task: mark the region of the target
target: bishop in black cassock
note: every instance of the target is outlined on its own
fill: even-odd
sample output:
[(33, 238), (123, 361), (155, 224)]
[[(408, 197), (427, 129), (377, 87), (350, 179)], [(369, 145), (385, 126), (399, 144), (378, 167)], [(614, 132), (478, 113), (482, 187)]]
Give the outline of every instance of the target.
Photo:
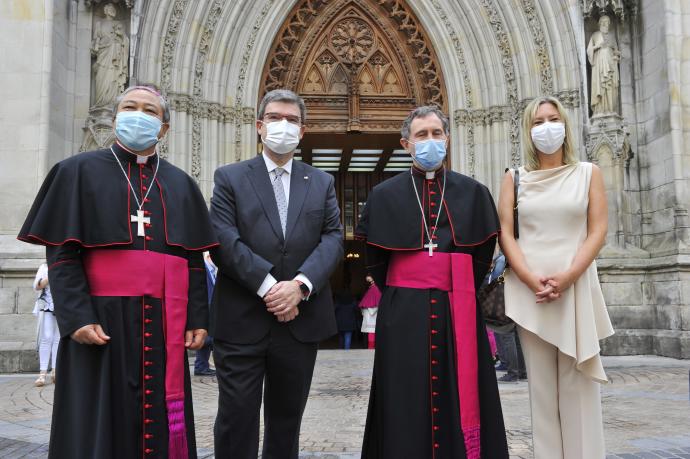
[[(217, 245), (203, 197), (194, 181), (186, 173), (155, 155), (155, 131), (150, 157), (135, 153), (118, 135), (135, 145), (141, 134), (135, 122), (126, 133), (124, 121), (116, 133), (119, 139), (111, 148), (78, 154), (56, 164), (47, 175), (19, 235), (20, 240), (46, 246), (50, 281), (61, 338), (59, 349), (49, 457), (54, 458), (196, 458), (192, 404), (186, 347), (194, 348), (203, 342), (208, 321), (206, 282), (202, 251)], [(149, 87), (129, 88), (119, 99), (117, 125), (121, 112), (141, 112), (162, 118), (164, 124), (169, 116), (164, 99)], [(98, 336), (84, 342), (84, 329)]]
[[(499, 228), (495, 206), (487, 188), (473, 179), (444, 168), (439, 161), (434, 170), (423, 170), (416, 158), (415, 167), (380, 184), (371, 191), (355, 234), (367, 243), (367, 265), (377, 284), (383, 286), (376, 326), (377, 342), (373, 378), (362, 454), (362, 458), (452, 458), (491, 459), (508, 457), (506, 438), (496, 379), (484, 323), (475, 301), (475, 293), (490, 266)], [(444, 115), (436, 109), (423, 107), (410, 114), (403, 129), (404, 146), (419, 155), (424, 140), (447, 141), (448, 125)]]

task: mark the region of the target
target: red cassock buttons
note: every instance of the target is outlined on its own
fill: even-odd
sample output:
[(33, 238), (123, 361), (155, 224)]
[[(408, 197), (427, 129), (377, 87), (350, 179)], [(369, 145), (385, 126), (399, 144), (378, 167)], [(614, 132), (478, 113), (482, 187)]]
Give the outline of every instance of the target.
[(151, 404), (146, 404), (144, 405), (145, 409), (149, 409), (153, 407), (153, 405)]
[(148, 352), (152, 350), (152, 348), (148, 346), (145, 346), (144, 349), (145, 352)]
[(436, 299), (432, 299), (430, 300), (431, 304), (436, 304), (437, 302), (437, 300)]
[(146, 424), (150, 424), (154, 422), (152, 419), (148, 419), (148, 418), (144, 420), (145, 425)]
[(144, 201), (146, 203), (151, 202), (151, 199), (149, 198), (145, 198)]
[(440, 444), (439, 446), (439, 443), (434, 443), (434, 448), (439, 448)]
[(152, 306), (150, 305), (145, 305), (144, 308), (148, 310), (152, 309)]
[(146, 450), (145, 448), (145, 453), (148, 454), (150, 454), (154, 452), (154, 450), (149, 448), (147, 448)]
[(151, 375), (146, 375), (145, 374), (144, 379), (148, 381), (149, 380), (153, 379), (153, 376)]
[(437, 365), (438, 363), (438, 361), (437, 360), (433, 360), (431, 361), (432, 365)]
[(439, 332), (436, 330), (431, 330), (431, 334), (435, 335), (436, 334)]
[(151, 319), (146, 318), (144, 322), (147, 324), (149, 324), (153, 322), (153, 320)]
[(139, 167), (143, 169), (145, 165), (144, 163), (140, 163), (139, 166)]
[(153, 363), (152, 361), (145, 361), (144, 365), (146, 366), (150, 366), (154, 364)]
[(436, 345), (431, 345), (431, 349), (434, 350), (435, 350), (439, 347)]
[(147, 338), (150, 338), (152, 335), (152, 333), (147, 332), (145, 334), (144, 332), (144, 336)]
[(150, 439), (154, 438), (154, 435), (152, 434), (145, 434), (144, 437), (146, 439)]
[(434, 407), (432, 410), (434, 413), (438, 413), (439, 412), (439, 408)]
[(431, 218), (436, 218), (437, 216), (437, 214), (431, 214), (431, 216), (430, 214)]
[(153, 392), (153, 390), (147, 389), (146, 391), (145, 389), (145, 394), (147, 395), (151, 395)]
[(436, 203), (435, 202), (431, 202), (430, 205), (430, 206), (435, 207), (436, 205)]
[(433, 396), (438, 396), (439, 394), (440, 393), (435, 391), (433, 392), (432, 393)]
[(150, 215), (151, 213), (150, 211), (146, 210), (144, 210), (144, 214), (146, 215)]
[(431, 319), (437, 319), (439, 316), (435, 314), (433, 314), (429, 317), (431, 317)]
[(437, 381), (439, 379), (437, 375), (436, 377), (435, 375), (430, 378), (434, 381)]
[(440, 430), (439, 429), (439, 426), (433, 426), (433, 430), (436, 431)]
[(154, 240), (153, 239), (153, 238), (149, 236), (147, 236), (144, 238), (148, 241)]
[(142, 188), (145, 192), (147, 189), (148, 188), (144, 185), (142, 185)]
[(141, 177), (145, 179), (149, 177), (147, 175), (142, 173)]

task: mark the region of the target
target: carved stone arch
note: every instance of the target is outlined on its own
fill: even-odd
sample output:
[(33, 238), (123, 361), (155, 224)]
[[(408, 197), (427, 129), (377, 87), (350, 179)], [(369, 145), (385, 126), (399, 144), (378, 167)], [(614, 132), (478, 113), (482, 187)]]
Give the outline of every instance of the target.
[[(447, 99), (444, 80), (437, 57), (422, 26), (404, 0), (300, 0), (290, 13), (273, 42), (264, 70), (259, 98), (269, 90), (280, 88), (290, 89), (302, 95), (308, 106), (310, 132), (398, 132), (402, 120), (413, 107), (424, 104), (435, 104), (446, 110)], [(325, 91), (317, 91), (321, 84)]]

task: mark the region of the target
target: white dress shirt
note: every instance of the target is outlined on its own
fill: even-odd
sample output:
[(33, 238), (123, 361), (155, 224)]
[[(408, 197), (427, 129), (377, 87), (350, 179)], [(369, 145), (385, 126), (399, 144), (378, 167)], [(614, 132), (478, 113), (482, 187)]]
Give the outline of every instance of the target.
[[(281, 177), (281, 180), (285, 194), (286, 202), (289, 208), (290, 185), (290, 181), (293, 159), (291, 158), (287, 163), (282, 166), (284, 172)], [(257, 295), (263, 298), (268, 292), (277, 282), (277, 281), (269, 272), (257, 292)], [(279, 166), (266, 155), (262, 153), (262, 156), (265, 162), (271, 182), (272, 182), (276, 179), (275, 169)], [(313, 290), (313, 285), (305, 275), (299, 272), (295, 277), (294, 280), (300, 281), (308, 287), (310, 292)]]

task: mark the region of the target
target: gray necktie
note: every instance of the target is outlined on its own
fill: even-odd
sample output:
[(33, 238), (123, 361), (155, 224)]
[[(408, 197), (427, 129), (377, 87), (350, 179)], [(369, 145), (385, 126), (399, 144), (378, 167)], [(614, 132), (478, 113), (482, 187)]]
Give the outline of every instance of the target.
[(286, 171), (282, 168), (278, 167), (274, 169), (275, 177), (273, 181), (273, 187), (274, 193), (276, 200), (277, 205), (283, 234), (285, 237), (286, 227), (286, 223), (287, 213), (288, 207), (284, 189), (282, 182), (281, 176)]

